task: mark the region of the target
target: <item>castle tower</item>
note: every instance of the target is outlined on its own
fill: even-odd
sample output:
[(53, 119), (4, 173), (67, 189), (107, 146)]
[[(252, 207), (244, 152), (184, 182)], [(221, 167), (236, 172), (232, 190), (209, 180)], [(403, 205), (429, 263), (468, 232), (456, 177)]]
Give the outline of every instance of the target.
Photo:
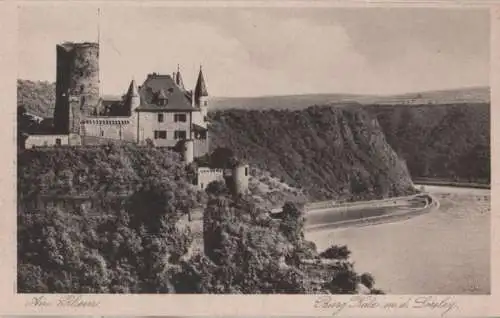
[(200, 69), (197, 81), (194, 92), (194, 96), (195, 106), (200, 108), (202, 113), (202, 115), (204, 118), (207, 116), (208, 110), (208, 93), (205, 82), (202, 70), (202, 68), (200, 65)]
[(57, 131), (64, 134), (71, 133), (76, 134), (80, 134), (80, 122), (85, 117), (94, 114), (97, 110), (99, 103), (99, 44), (95, 43), (71, 43), (67, 42), (56, 46), (57, 55), (56, 84), (56, 104), (54, 112), (54, 124)]
[(187, 165), (193, 162), (194, 158), (194, 141), (190, 139), (184, 141), (182, 149), (183, 159)]
[(249, 181), (249, 165), (247, 164), (237, 164), (232, 170), (232, 175), (234, 187), (234, 190), (235, 194), (242, 194), (247, 192), (248, 191)]
[(130, 84), (127, 92), (125, 97), (126, 99), (126, 104), (130, 109), (131, 115), (134, 114), (134, 110), (140, 105), (140, 98), (137, 85), (136, 84), (135, 80), (132, 80)]

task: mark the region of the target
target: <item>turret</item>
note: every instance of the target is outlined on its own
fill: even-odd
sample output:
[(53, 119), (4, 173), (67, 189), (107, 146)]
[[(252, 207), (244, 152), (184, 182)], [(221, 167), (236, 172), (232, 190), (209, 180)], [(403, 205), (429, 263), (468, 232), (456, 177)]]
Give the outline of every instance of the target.
[(190, 139), (186, 140), (185, 139), (182, 147), (182, 151), (183, 159), (186, 164), (189, 164), (193, 162), (194, 158), (194, 141)]
[(247, 164), (237, 164), (232, 170), (232, 175), (234, 186), (234, 190), (235, 194), (242, 194), (247, 192), (248, 191), (249, 179), (249, 165)]
[(175, 73), (174, 74), (174, 79), (176, 84), (180, 89), (185, 90), (182, 77), (180, 72), (180, 68), (178, 64), (177, 68), (177, 72)]
[(126, 96), (126, 100), (127, 104), (130, 108), (131, 113), (133, 113), (136, 108), (140, 105), (140, 98), (135, 80), (132, 80), (129, 86)]
[(202, 68), (200, 65), (200, 69), (197, 81), (195, 88), (194, 93), (195, 106), (200, 108), (202, 113), (203, 117), (206, 118), (208, 111), (208, 98), (209, 98), (202, 70)]

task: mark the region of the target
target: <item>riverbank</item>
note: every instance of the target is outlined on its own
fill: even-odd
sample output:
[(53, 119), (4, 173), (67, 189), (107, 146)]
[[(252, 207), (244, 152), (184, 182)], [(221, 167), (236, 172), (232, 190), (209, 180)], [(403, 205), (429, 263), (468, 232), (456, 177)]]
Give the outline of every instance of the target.
[(350, 227), (359, 227), (370, 226), (385, 223), (390, 223), (404, 221), (432, 211), (439, 208), (439, 201), (431, 197), (430, 203), (421, 207), (413, 208), (407, 208), (399, 206), (384, 209), (385, 211), (381, 215), (362, 217), (348, 219), (331, 223), (326, 223), (311, 225), (306, 225), (306, 231), (317, 231), (327, 229), (333, 230), (334, 229)]
[(424, 213), (420, 216), (397, 222), (387, 222), (360, 227), (354, 226), (332, 229), (328, 227), (305, 232), (306, 239), (314, 242), (320, 251), (332, 245), (347, 245), (352, 252), (351, 258), (355, 263), (358, 272), (370, 272), (375, 277), (377, 286), (389, 294), (488, 294), (490, 290), (490, 190), (427, 186), (426, 190), (439, 202), (439, 206), (432, 208), (432, 213)]
[(426, 194), (421, 194), (412, 196), (394, 198), (372, 201), (348, 203), (318, 209), (310, 210), (306, 213), (306, 231), (312, 231), (326, 229), (334, 229), (343, 227), (364, 226), (372, 225), (389, 222), (393, 222), (405, 220), (426, 213), (439, 206), (439, 202), (433, 196)]
[(484, 183), (462, 182), (458, 181), (458, 182), (441, 179), (423, 178), (414, 178), (413, 181), (416, 187), (417, 186), (423, 185), (444, 186), (451, 187), (470, 188), (487, 189), (491, 189), (491, 185), (488, 183)]

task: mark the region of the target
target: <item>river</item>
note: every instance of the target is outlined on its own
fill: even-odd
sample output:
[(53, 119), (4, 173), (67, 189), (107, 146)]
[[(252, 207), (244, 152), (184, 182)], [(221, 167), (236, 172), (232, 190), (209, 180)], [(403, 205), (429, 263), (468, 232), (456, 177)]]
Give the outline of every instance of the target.
[(490, 290), (490, 190), (434, 186), (425, 186), (425, 190), (438, 199), (440, 203), (439, 209), (404, 221), (369, 226), (338, 229), (324, 229), (306, 232), (306, 239), (314, 241), (320, 251), (333, 244), (347, 245), (352, 252), (351, 257), (358, 272), (371, 272), (376, 280), (376, 286), (389, 294), (488, 294)]

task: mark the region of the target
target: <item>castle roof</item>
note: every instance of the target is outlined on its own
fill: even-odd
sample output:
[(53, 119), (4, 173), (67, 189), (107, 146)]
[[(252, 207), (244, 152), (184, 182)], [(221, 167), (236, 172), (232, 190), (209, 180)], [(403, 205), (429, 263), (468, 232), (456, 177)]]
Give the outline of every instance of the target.
[(128, 97), (132, 97), (139, 96), (138, 89), (135, 80), (132, 80), (130, 84), (128, 89), (127, 94)]
[(162, 88), (161, 88), (157, 95), (157, 98), (160, 99), (167, 99), (167, 94), (166, 94), (164, 89)]
[(208, 92), (206, 86), (203, 74), (201, 67), (200, 68), (199, 74), (195, 88), (195, 100), (198, 101), (199, 97), (206, 96), (208, 96)]
[[(136, 111), (147, 111), (151, 112), (158, 111), (195, 111), (186, 95), (176, 84), (171, 75), (162, 75), (154, 73), (153, 74), (149, 74), (145, 81), (139, 90), (139, 94), (141, 102), (140, 106), (136, 108)], [(163, 95), (167, 100), (167, 104), (157, 103), (158, 98), (161, 98)]]

